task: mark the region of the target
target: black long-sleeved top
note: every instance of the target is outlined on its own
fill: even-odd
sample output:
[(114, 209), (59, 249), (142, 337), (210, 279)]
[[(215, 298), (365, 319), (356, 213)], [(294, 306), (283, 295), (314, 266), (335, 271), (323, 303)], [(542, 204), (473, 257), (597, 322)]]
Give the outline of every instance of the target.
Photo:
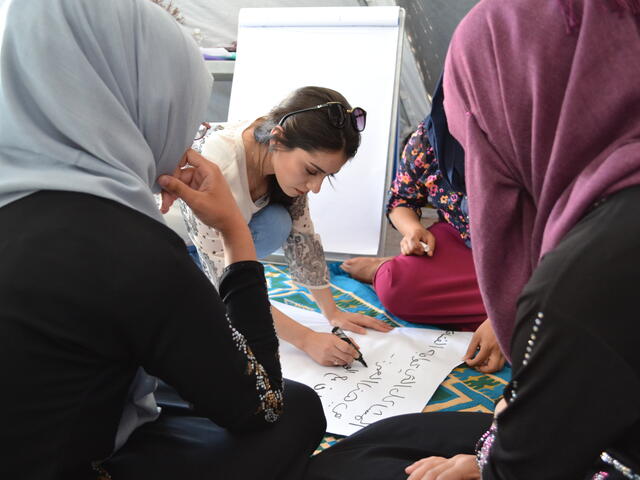
[(510, 405), (497, 417), (497, 428), (482, 475), (482, 480), (555, 480), (592, 479), (595, 472), (604, 471), (610, 480), (622, 478), (621, 474), (598, 459), (604, 451), (640, 476), (640, 359), (638, 352), (640, 329), (638, 322), (638, 286), (640, 282), (640, 187), (634, 187), (615, 194), (584, 217), (566, 236), (555, 249), (545, 255), (519, 298), (518, 320), (512, 341), (513, 379), (504, 394)]
[(169, 228), (143, 214), (112, 201), (85, 194), (42, 191), (0, 209), (0, 478), (39, 479), (91, 477), (90, 462), (105, 459), (113, 450), (115, 435), (129, 386), (139, 366), (175, 387), (182, 397), (194, 404), (198, 413), (229, 429), (251, 429), (276, 420), (282, 410), (282, 380), (275, 337), (262, 266), (256, 262), (239, 262), (227, 268), (220, 284), (220, 296), (188, 256), (183, 241)]

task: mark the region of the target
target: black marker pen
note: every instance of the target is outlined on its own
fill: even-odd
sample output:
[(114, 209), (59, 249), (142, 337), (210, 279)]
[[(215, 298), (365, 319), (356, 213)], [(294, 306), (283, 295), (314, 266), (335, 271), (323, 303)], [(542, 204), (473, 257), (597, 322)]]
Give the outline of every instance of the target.
[(355, 349), (359, 356), (355, 360), (360, 362), (363, 366), (368, 368), (368, 366), (364, 360), (362, 354), (359, 350), (344, 332), (340, 327), (337, 326), (332, 328), (332, 333), (337, 336), (342, 340), (349, 344)]

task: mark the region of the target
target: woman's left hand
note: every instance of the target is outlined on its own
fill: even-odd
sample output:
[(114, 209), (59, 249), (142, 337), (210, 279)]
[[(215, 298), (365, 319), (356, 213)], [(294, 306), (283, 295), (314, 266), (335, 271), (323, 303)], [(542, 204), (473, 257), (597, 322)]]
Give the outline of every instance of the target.
[(471, 367), (483, 373), (492, 373), (500, 370), (504, 367), (506, 360), (501, 350), (491, 324), (490, 319), (486, 319), (476, 330), (473, 335), (467, 351), (463, 360)]
[(464, 455), (460, 454), (448, 459), (441, 457), (427, 457), (416, 462), (406, 468), (405, 473), (409, 474), (408, 480), (479, 480), (481, 476), (476, 459), (475, 455)]
[(385, 333), (391, 331), (393, 327), (377, 319), (357, 313), (347, 312), (337, 309), (336, 309), (334, 313), (327, 317), (332, 326), (337, 326), (343, 329), (357, 333), (363, 334), (367, 333), (365, 327), (368, 328)]

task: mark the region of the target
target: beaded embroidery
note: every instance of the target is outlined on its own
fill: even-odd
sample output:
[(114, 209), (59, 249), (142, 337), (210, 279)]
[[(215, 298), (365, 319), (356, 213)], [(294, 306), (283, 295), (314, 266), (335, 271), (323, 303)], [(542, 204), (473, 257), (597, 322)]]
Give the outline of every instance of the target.
[[(479, 468), (481, 472), (488, 461), (489, 456), (497, 431), (497, 427), (494, 422), (489, 430), (485, 432), (476, 444), (476, 457)], [(528, 340), (525, 350), (524, 358), (522, 362), (523, 367), (527, 365), (530, 359), (542, 325), (544, 317), (544, 312), (538, 312), (533, 325), (532, 332)], [(630, 480), (640, 480), (640, 475), (635, 473), (627, 466), (618, 461), (606, 452), (602, 452), (600, 458), (604, 463), (611, 466), (624, 477)], [(509, 394), (510, 393), (509, 403), (513, 402), (517, 396), (517, 390), (518, 384), (517, 380), (513, 380), (510, 384)], [(601, 471), (593, 475), (592, 480), (607, 480), (611, 475), (607, 472)]]
[(232, 338), (237, 348), (247, 356), (247, 375), (255, 375), (256, 381), (256, 388), (260, 404), (258, 412), (264, 412), (264, 417), (265, 421), (272, 423), (276, 421), (282, 413), (283, 409), (283, 393), (282, 389), (276, 389), (272, 388), (268, 375), (263, 366), (256, 359), (244, 336), (232, 326), (229, 321), (229, 327), (232, 332)]
[(534, 325), (525, 350), (525, 354), (522, 363), (523, 367), (527, 365), (530, 358), (534, 346), (537, 339), (538, 333), (541, 327), (544, 316), (543, 312), (538, 312), (537, 316), (534, 320)]
[[(640, 475), (635, 473), (627, 466), (623, 464), (614, 458), (606, 452), (601, 452), (600, 458), (603, 462), (613, 467), (617, 471), (622, 474), (626, 478), (632, 480), (640, 480)], [(599, 480), (595, 475), (593, 480)], [(606, 478), (605, 476), (601, 478)]]
[(511, 383), (511, 387), (509, 391), (509, 395), (508, 402), (511, 403), (517, 398), (517, 392), (518, 384), (517, 380), (513, 380)]
[(112, 480), (112, 478), (110, 474), (102, 467), (101, 462), (92, 462), (91, 464), (92, 468), (97, 475), (97, 476), (96, 480)]
[(490, 429), (486, 431), (478, 441), (475, 448), (476, 452), (476, 457), (477, 463), (481, 473), (488, 460), (489, 454), (494, 441), (497, 430), (497, 426), (495, 422), (491, 425)]
[[(488, 461), (491, 449), (494, 442), (497, 431), (497, 426), (495, 420), (490, 429), (483, 434), (476, 444), (476, 458), (478, 466), (481, 472)], [(523, 367), (527, 365), (538, 337), (543, 322), (544, 316), (544, 312), (538, 312), (534, 320), (534, 324), (525, 350), (524, 358), (522, 362)], [(505, 391), (505, 397), (508, 397), (508, 402), (511, 403), (517, 398), (518, 380), (512, 380)], [(607, 477), (602, 477), (598, 479), (594, 478), (593, 480), (603, 480)]]
[[(524, 357), (522, 361), (522, 365), (523, 367), (527, 366), (530, 359), (542, 325), (544, 317), (544, 312), (538, 312), (534, 320), (534, 324), (532, 328), (532, 331), (526, 345)], [(517, 398), (518, 381), (513, 379), (505, 393), (506, 398), (508, 393), (508, 402), (511, 403)]]
[(606, 480), (609, 476), (610, 475), (606, 472), (597, 472), (592, 478), (592, 480)]

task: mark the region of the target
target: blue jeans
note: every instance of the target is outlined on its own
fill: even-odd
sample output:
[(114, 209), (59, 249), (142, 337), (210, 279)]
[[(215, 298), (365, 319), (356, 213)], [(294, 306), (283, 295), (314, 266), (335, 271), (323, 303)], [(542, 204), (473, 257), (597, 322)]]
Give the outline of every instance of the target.
[(281, 247), (291, 232), (292, 226), (292, 220), (289, 211), (283, 206), (279, 204), (270, 204), (252, 216), (249, 226), (255, 246), (258, 259), (263, 258), (271, 254)]
[[(252, 235), (256, 250), (257, 258), (261, 259), (271, 254), (281, 247), (291, 232), (292, 224), (292, 219), (287, 209), (279, 204), (272, 204), (262, 209), (252, 216), (249, 226)], [(197, 252), (195, 246), (192, 245), (187, 247), (189, 253), (196, 264), (201, 268), (200, 260)]]

